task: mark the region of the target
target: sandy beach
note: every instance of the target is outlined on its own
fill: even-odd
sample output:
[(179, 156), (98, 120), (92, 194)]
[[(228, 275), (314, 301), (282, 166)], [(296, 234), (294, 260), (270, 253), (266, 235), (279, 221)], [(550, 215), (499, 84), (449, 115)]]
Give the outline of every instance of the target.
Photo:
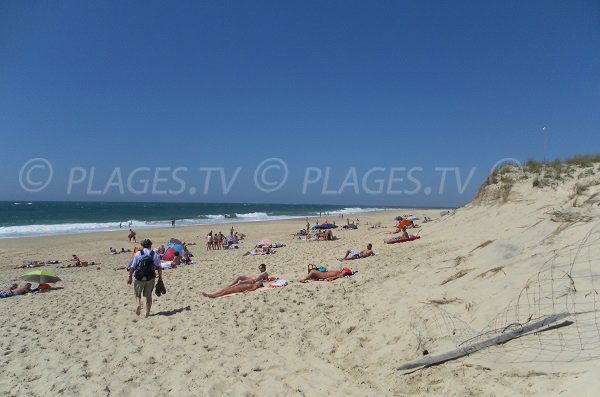
[[(400, 365), (423, 356), (425, 348), (432, 355), (456, 348), (456, 338), (472, 338), (499, 321), (533, 276), (543, 273), (550, 260), (580, 244), (591, 262), (599, 244), (597, 185), (574, 197), (574, 185), (588, 179), (575, 177), (555, 186), (532, 188), (532, 175), (517, 178), (507, 197), (499, 198), (502, 182), (490, 187), (480, 200), (441, 218), (439, 210), (384, 211), (361, 214), (358, 230), (334, 230), (338, 240), (327, 242), (305, 242), (289, 235), (304, 227), (304, 220), (275, 221), (234, 224), (235, 229), (248, 235), (237, 250), (207, 251), (204, 243), (209, 227), (181, 227), (140, 231), (137, 239), (150, 238), (156, 247), (175, 237), (190, 243), (196, 264), (163, 272), (168, 294), (155, 299), (150, 318), (136, 317), (132, 286), (127, 285), (127, 271), (115, 269), (126, 265), (130, 254), (108, 255), (109, 247), (130, 248), (126, 231), (0, 240), (0, 285), (7, 288), (25, 270), (12, 268), (24, 261), (57, 259), (64, 264), (72, 254), (101, 264), (84, 268), (56, 268), (61, 280), (50, 292), (0, 299), (2, 343), (0, 394), (8, 396), (90, 395), (99, 396), (222, 396), (385, 396), (422, 395), (485, 396), (508, 395), (593, 395), (600, 385), (598, 378), (600, 343), (592, 331), (581, 348), (588, 358), (575, 357), (573, 345), (556, 346), (553, 332), (527, 337), (453, 361), (409, 373), (397, 370)], [(203, 298), (200, 292), (221, 289), (239, 275), (257, 275), (259, 263), (265, 263), (270, 275), (291, 281), (286, 287), (215, 299)], [(383, 244), (394, 229), (396, 215), (410, 215), (434, 219), (415, 230), (422, 239), (402, 244)], [(306, 272), (308, 263), (323, 264), (332, 270), (348, 266), (359, 273), (330, 282), (297, 283)], [(245, 257), (241, 255), (264, 237), (286, 245), (271, 256)], [(371, 242), (377, 256), (340, 263), (347, 249), (362, 249)], [(564, 338), (595, 326), (580, 321), (560, 335)], [(429, 315), (431, 321), (424, 331), (418, 322)], [(230, 224), (211, 228), (227, 235)], [(426, 331), (431, 334), (419, 346), (417, 336)], [(441, 315), (455, 323), (433, 321)], [(579, 292), (587, 287), (575, 281)], [(329, 221), (347, 222), (336, 217)]]

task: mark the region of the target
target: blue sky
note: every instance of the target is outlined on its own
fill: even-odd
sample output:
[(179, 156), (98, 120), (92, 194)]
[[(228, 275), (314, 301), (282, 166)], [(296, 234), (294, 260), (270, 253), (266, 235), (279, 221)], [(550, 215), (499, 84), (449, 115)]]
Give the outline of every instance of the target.
[[(494, 1), (488, 2), (328, 1), (74, 2), (37, 2), (7, 1), (0, 4), (0, 133), (3, 138), (3, 185), (0, 200), (212, 201), (447, 206), (468, 203), (492, 167), (499, 159), (543, 159), (542, 127), (547, 126), (549, 159), (597, 151), (600, 146), (600, 3), (592, 1)], [(43, 190), (22, 189), (24, 174), (39, 185), (47, 176), (40, 167), (28, 173), (21, 168), (32, 158), (45, 158), (52, 166), (52, 179)], [(284, 161), (289, 175), (279, 188), (284, 168), (270, 168), (257, 176), (278, 189), (268, 193), (257, 188), (254, 176), (258, 164), (273, 157)], [(207, 167), (222, 168), (228, 190), (222, 188), (218, 170), (207, 183)], [(463, 184), (470, 173), (472, 178), (460, 189), (455, 181), (457, 171)], [(155, 193), (144, 188), (144, 181), (156, 185)], [(448, 168), (442, 192), (442, 168)]]

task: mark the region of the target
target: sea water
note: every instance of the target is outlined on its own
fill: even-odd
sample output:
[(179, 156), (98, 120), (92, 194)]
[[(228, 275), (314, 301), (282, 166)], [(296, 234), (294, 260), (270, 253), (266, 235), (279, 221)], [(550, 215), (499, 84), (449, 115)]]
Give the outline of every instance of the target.
[(343, 214), (358, 214), (362, 212), (383, 210), (383, 207), (373, 208), (357, 206), (294, 204), (209, 203), (169, 203), (95, 202), (0, 202), (0, 238), (61, 234), (128, 229), (130, 222), (133, 229), (171, 226), (171, 221), (175, 220), (177, 226), (223, 224), (255, 221), (302, 218), (309, 217), (312, 223), (321, 213), (321, 222), (328, 216), (332, 222)]

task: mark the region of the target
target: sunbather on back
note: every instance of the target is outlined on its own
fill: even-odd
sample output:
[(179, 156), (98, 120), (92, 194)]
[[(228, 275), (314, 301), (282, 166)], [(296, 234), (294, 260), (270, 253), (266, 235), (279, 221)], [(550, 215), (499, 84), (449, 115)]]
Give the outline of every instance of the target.
[(317, 269), (313, 269), (305, 276), (298, 281), (302, 282), (306, 282), (309, 280), (323, 280), (330, 281), (346, 276), (346, 275), (350, 276), (354, 273), (349, 269), (345, 268), (343, 269), (334, 271), (322, 272)]
[(205, 297), (212, 298), (222, 297), (223, 296), (242, 292), (247, 293), (255, 290), (259, 288), (263, 287), (262, 282), (258, 282), (251, 284), (239, 284), (231, 286), (226, 287), (221, 290), (211, 293), (203, 292), (202, 293)]

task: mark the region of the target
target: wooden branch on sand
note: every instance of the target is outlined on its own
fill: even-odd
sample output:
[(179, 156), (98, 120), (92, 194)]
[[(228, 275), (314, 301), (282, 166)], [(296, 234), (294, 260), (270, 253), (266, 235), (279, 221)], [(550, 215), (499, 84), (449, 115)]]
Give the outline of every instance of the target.
[(565, 318), (570, 317), (569, 313), (565, 312), (546, 317), (543, 319), (526, 324), (521, 327), (509, 330), (501, 334), (471, 345), (462, 346), (452, 351), (438, 355), (429, 355), (417, 360), (406, 363), (397, 368), (397, 370), (404, 370), (415, 369), (421, 367), (426, 367), (443, 363), (448, 361), (453, 360), (472, 354), (480, 350), (493, 346), (505, 343), (513, 339), (521, 337), (533, 331), (545, 331), (540, 329)]

